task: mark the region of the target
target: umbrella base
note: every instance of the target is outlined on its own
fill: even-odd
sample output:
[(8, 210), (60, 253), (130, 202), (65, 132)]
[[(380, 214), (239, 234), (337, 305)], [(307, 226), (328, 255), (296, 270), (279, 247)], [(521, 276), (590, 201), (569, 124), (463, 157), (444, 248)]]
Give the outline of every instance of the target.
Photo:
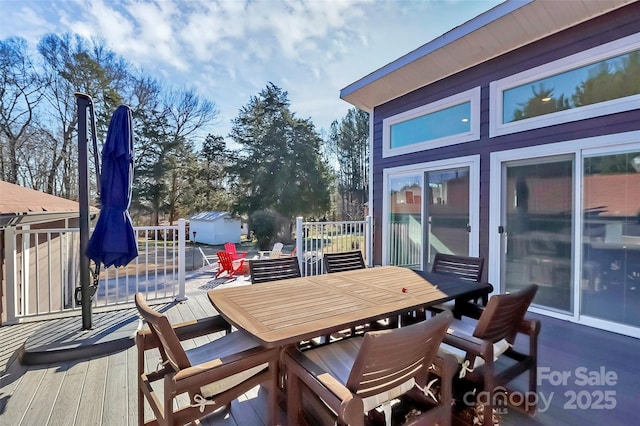
[(50, 320), (45, 322), (27, 338), (19, 356), (20, 362), (25, 365), (31, 365), (48, 364), (100, 356), (127, 349), (135, 344), (135, 334), (142, 325), (135, 309), (97, 313), (93, 314), (93, 328), (89, 330), (82, 330), (81, 318), (77, 316)]

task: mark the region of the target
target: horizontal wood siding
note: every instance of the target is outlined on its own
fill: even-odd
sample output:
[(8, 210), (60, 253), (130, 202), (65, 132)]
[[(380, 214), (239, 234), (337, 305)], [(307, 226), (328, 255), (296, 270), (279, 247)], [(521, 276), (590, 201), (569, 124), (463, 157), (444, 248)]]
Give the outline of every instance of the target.
[[(640, 109), (491, 138), (489, 138), (489, 86), (491, 82), (564, 57), (640, 32), (640, 2), (636, 2), (610, 13), (551, 36), (429, 85), (379, 106), (374, 109), (373, 144), (374, 167), (373, 176), (373, 201), (376, 229), (381, 230), (383, 198), (383, 170), (387, 168), (480, 154), (480, 255), (488, 258), (489, 192), (489, 164), (491, 152), (624, 132), (640, 129)], [(481, 86), (481, 127), (479, 140), (398, 156), (382, 158), (382, 143), (383, 119), (470, 89)], [(374, 263), (380, 263), (382, 259), (382, 232), (376, 232), (374, 242)]]

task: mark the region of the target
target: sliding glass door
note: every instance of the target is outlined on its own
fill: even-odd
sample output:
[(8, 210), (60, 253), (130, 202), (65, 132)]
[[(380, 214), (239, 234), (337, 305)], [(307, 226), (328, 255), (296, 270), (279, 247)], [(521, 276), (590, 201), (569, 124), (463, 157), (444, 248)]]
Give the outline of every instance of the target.
[(554, 316), (640, 337), (640, 144), (631, 133), (558, 143), (552, 145), (492, 153), (490, 216), (489, 279), (501, 292), (514, 291), (530, 283), (540, 286), (534, 302), (534, 308)]
[(572, 246), (571, 242), (573, 226), (573, 180), (574, 166), (572, 156), (507, 162), (503, 164), (506, 181), (503, 186), (502, 223), (502, 235), (504, 246), (502, 253), (502, 275), (506, 292), (515, 291), (530, 283), (537, 283), (539, 287), (534, 303), (559, 311), (572, 312), (573, 293), (571, 284), (572, 274)]
[(583, 201), (584, 221), (582, 229), (582, 244), (583, 248), (582, 265), (583, 275), (581, 283), (581, 314), (592, 317), (632, 326), (640, 326), (640, 150), (623, 153), (604, 154), (585, 156), (583, 163)]
[(386, 220), (385, 227), (385, 243), (383, 249), (383, 258), (387, 264), (406, 266), (428, 271), (437, 252), (461, 255), (478, 255), (479, 158), (475, 156), (468, 158), (436, 163), (426, 163), (406, 168), (401, 168), (385, 170), (385, 200), (384, 207)]

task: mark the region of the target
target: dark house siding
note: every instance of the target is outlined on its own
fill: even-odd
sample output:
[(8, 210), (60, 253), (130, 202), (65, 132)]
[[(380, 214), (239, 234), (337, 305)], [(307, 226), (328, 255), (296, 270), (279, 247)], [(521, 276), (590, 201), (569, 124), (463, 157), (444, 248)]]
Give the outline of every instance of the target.
[[(480, 155), (480, 255), (488, 258), (490, 152), (559, 142), (569, 140), (630, 131), (640, 129), (640, 109), (522, 132), (489, 138), (489, 86), (491, 82), (564, 57), (640, 32), (640, 2), (636, 2), (610, 13), (553, 35), (417, 90), (374, 108), (373, 145), (374, 166), (373, 175), (373, 200), (375, 225), (381, 231), (383, 196), (383, 169), (394, 167), (471, 155)], [(481, 124), (479, 140), (394, 157), (382, 158), (382, 139), (383, 119), (473, 88), (481, 86)], [(382, 232), (375, 232), (374, 257), (376, 264), (382, 261)]]

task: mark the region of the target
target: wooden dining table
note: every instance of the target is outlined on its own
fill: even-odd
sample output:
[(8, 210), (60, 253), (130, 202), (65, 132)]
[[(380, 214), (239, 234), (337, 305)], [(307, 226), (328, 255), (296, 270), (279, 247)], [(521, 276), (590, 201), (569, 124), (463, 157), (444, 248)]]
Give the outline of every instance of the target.
[(259, 339), (265, 347), (281, 347), (389, 317), (420, 308), (434, 305), (451, 300), (469, 300), (493, 291), (491, 284), (466, 281), (452, 275), (427, 273), (396, 266), (384, 266), (344, 272), (295, 278), (239, 287), (209, 290), (208, 296), (215, 309), (231, 324), (250, 333)]

